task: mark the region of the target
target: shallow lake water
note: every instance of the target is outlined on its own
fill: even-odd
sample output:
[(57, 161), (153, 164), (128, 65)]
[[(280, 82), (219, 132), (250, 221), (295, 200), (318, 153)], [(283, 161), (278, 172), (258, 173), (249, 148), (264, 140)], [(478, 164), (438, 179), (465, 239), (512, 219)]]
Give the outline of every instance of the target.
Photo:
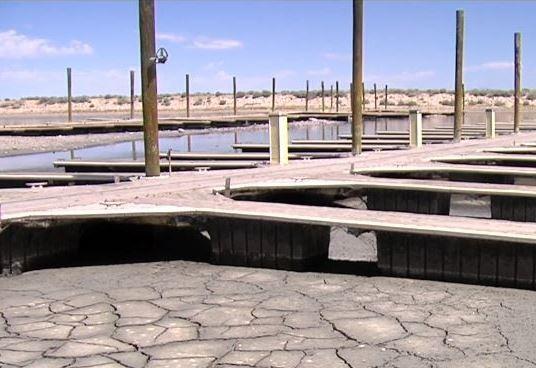
[[(53, 171), (53, 161), (62, 159), (101, 160), (143, 160), (144, 153), (143, 140), (135, 140), (66, 151), (50, 152), (13, 156), (0, 158), (0, 171)], [(160, 151), (165, 152), (171, 149), (176, 152), (212, 152), (216, 153), (233, 152), (232, 144), (237, 143), (268, 143), (268, 126), (264, 124), (245, 127), (191, 131), (175, 137), (160, 138)], [(306, 139), (317, 140), (321, 139), (332, 140), (337, 139), (338, 135), (350, 133), (351, 128), (349, 123), (345, 121), (311, 120), (302, 122), (294, 122), (289, 124), (289, 140)], [(372, 134), (385, 130), (408, 131), (408, 118), (373, 118), (365, 120), (364, 134)], [(452, 126), (453, 118), (450, 116), (436, 115), (423, 116), (423, 128), (428, 128), (436, 126)], [(483, 113), (470, 117), (472, 121), (482, 119)]]

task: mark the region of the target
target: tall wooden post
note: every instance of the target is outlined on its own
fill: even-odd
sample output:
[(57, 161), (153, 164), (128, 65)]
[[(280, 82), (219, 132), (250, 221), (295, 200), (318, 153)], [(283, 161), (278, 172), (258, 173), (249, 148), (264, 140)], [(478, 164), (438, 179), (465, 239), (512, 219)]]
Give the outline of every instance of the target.
[(362, 149), (361, 143), (363, 124), (363, 37), (363, 0), (353, 0), (353, 67), (352, 72), (353, 88), (351, 92), (352, 110), (352, 155), (360, 154)]
[(336, 81), (336, 112), (339, 112), (339, 83), (340, 82)]
[(134, 76), (135, 78), (134, 72), (135, 74), (134, 70), (131, 70), (130, 73), (130, 119), (133, 119), (134, 117), (134, 105), (135, 101), (134, 86)]
[(520, 131), (521, 115), (520, 103), (521, 95), (521, 71), (522, 67), (521, 62), (521, 33), (515, 33), (514, 36), (514, 132), (517, 133)]
[(325, 98), (324, 100), (325, 95), (324, 90), (325, 92), (324, 87), (324, 83), (322, 80), (321, 85), (321, 96), (322, 108), (322, 112), (326, 111), (325, 110)]
[(233, 76), (233, 113), (236, 117), (237, 113), (237, 95), (236, 82), (236, 78), (237, 77)]
[(160, 176), (158, 130), (157, 91), (157, 84), (156, 65), (155, 61), (151, 60), (155, 55), (155, 27), (154, 0), (139, 0), (139, 19), (141, 62), (141, 74), (143, 117), (144, 133), (145, 165), (146, 176)]
[(307, 80), (306, 83), (305, 101), (305, 111), (308, 112), (309, 106), (309, 80)]
[[(350, 121), (350, 117), (352, 117), (353, 111), (353, 95), (354, 91), (353, 87), (353, 83), (351, 81), (350, 86), (349, 93), (350, 103), (351, 113), (348, 119), (349, 123)], [(351, 126), (351, 135), (353, 135), (353, 126)]]
[(71, 67), (67, 68), (67, 93), (68, 113), (68, 122), (72, 122), (72, 86), (71, 71)]
[(365, 99), (366, 101), (365, 95), (366, 97), (366, 92), (364, 83), (362, 83), (362, 100), (363, 110), (365, 110), (366, 103)]
[[(465, 105), (466, 107), (465, 100), (466, 96), (465, 91), (465, 85), (466, 84), (462, 83), (462, 126), (465, 119)], [(463, 132), (462, 135), (463, 137)]]
[(330, 111), (334, 110), (333, 109), (333, 86), (331, 83), (330, 88)]
[(185, 79), (185, 84), (186, 102), (186, 116), (189, 117), (190, 117), (190, 97), (189, 78), (189, 74), (186, 74)]
[(387, 110), (388, 106), (388, 86), (386, 83), (385, 87), (384, 104), (384, 109)]
[(378, 100), (377, 95), (377, 87), (375, 82), (374, 84), (374, 105), (375, 107), (374, 108), (376, 112), (378, 108), (377, 104)]
[(272, 112), (275, 111), (275, 104), (276, 86), (276, 80), (274, 76), (272, 79), (272, 109), (271, 107)]
[(463, 10), (457, 10), (456, 15), (456, 48), (455, 71), (455, 84), (454, 129), (454, 141), (458, 142), (461, 140), (463, 123), (463, 64), (464, 42), (464, 14)]

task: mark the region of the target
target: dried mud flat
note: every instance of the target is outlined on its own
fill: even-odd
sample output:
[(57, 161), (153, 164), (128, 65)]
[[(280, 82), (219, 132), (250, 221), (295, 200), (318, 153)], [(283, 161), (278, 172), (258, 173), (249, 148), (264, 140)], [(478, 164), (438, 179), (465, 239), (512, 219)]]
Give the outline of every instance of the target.
[(26, 273), (15, 277), (0, 279), (0, 363), (2, 367), (344, 367), (531, 367), (536, 365), (534, 307), (536, 296), (533, 292), (415, 280), (309, 273), (297, 273), (271, 270), (230, 267), (178, 261), (174, 262), (43, 270)]

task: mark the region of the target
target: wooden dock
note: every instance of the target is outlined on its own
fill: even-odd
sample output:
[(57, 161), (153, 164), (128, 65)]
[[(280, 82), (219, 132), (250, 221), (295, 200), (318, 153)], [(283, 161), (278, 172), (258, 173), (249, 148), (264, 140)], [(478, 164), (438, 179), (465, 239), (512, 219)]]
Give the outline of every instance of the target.
[[(289, 144), (288, 146), (289, 152), (351, 152), (351, 144), (344, 143), (342, 144)], [(370, 142), (363, 145), (363, 151), (399, 150), (404, 148), (404, 144), (394, 144), (388, 141), (389, 142), (381, 142), (387, 144), (374, 143)], [(269, 152), (269, 144), (253, 144), (243, 143), (241, 144), (233, 144), (233, 148), (249, 153), (254, 152)]]
[[(89, 172), (93, 173), (98, 172), (100, 173), (111, 172), (145, 173), (145, 163), (142, 161), (94, 161), (72, 160), (58, 160), (53, 163), (54, 167), (58, 168), (62, 168), (67, 172)], [(260, 165), (255, 161), (240, 161), (242, 160), (228, 161), (216, 160), (212, 161), (208, 160), (202, 161), (182, 161), (172, 160), (171, 162), (167, 161), (161, 161), (160, 166), (163, 173), (171, 168), (171, 171), (188, 171), (195, 170), (199, 171), (214, 170), (245, 169), (254, 168)]]
[[(35, 124), (8, 124), (0, 125), (0, 135), (14, 135), (18, 136), (39, 135), (66, 135), (100, 133), (127, 132), (138, 132), (143, 130), (142, 120), (114, 120), (92, 119), (87, 121), (77, 122), (55, 122)], [(256, 114), (252, 115), (192, 117), (159, 118), (159, 130), (179, 130), (232, 127), (244, 126), (258, 124), (268, 124), (268, 114)], [(288, 122), (316, 119), (339, 121), (348, 121), (349, 113), (317, 112), (288, 112)], [(378, 117), (407, 118), (408, 112), (370, 112), (366, 114), (369, 118)]]
[(0, 172), (0, 188), (29, 187), (38, 187), (62, 185), (76, 185), (99, 184), (105, 184), (129, 180), (130, 174), (109, 174), (103, 173), (71, 174), (51, 172), (36, 173), (36, 172), (29, 173), (19, 172)]
[[(248, 170), (209, 171), (196, 174), (179, 172), (157, 178), (147, 178), (114, 184), (30, 189), (0, 189), (2, 237), (6, 248), (13, 250), (7, 241), (14, 238), (18, 228), (29, 232), (33, 223), (53, 227), (57, 224), (79, 224), (85, 221), (132, 221), (138, 223), (191, 224), (211, 233), (213, 263), (301, 269), (325, 258), (329, 244), (329, 228), (333, 226), (377, 232), (378, 267), (386, 275), (481, 283), (534, 289), (534, 278), (536, 234), (536, 187), (531, 184), (536, 178), (536, 169), (529, 167), (490, 166), (477, 164), (449, 164), (432, 161), (434, 157), (477, 155), (484, 150), (523, 144), (536, 141), (536, 133), (522, 133), (514, 136), (504, 135), (492, 140), (476, 139), (456, 143), (429, 145), (421, 148), (394, 151), (366, 152), (360, 156), (306, 161), (294, 160), (289, 165), (256, 167)], [(455, 195), (483, 195), (492, 197), (492, 218), (477, 218), (448, 215), (449, 197)], [(350, 198), (363, 194), (370, 209), (358, 209), (340, 204), (340, 198)], [(502, 179), (478, 181), (477, 176)], [(509, 178), (527, 179), (524, 185)], [(247, 200), (240, 200), (248, 193), (253, 196)], [(468, 175), (465, 181), (460, 181), (460, 174)], [(291, 195), (279, 195), (282, 189)], [(24, 248), (27, 256), (31, 248)], [(1, 254), (4, 263), (6, 254)]]

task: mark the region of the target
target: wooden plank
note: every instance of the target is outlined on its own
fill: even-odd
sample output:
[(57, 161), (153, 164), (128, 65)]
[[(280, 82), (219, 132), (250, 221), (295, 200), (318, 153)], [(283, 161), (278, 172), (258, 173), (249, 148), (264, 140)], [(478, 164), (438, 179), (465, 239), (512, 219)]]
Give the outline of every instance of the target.
[[(333, 145), (295, 144), (289, 144), (288, 149), (293, 152), (351, 152), (351, 144)], [(234, 144), (231, 146), (235, 149), (239, 149), (245, 152), (269, 152), (269, 144)], [(366, 145), (363, 145), (363, 150), (367, 151), (384, 150), (392, 150), (403, 149), (404, 147), (398, 145), (384, 144), (370, 144)]]
[[(346, 145), (351, 144), (351, 140), (292, 140), (291, 144), (296, 145)], [(380, 145), (384, 144), (395, 145), (409, 145), (409, 137), (406, 139), (362, 139), (362, 144)]]
[[(145, 169), (145, 163), (142, 161), (102, 161), (61, 160), (53, 162), (54, 167), (64, 168), (68, 172), (126, 172), (143, 172)], [(205, 161), (201, 162), (195, 161), (176, 161), (172, 160), (171, 165), (172, 171), (187, 170), (194, 170), (198, 168), (205, 168), (213, 170), (220, 169), (236, 169), (253, 168), (258, 166), (258, 162), (250, 161)], [(162, 170), (167, 170), (170, 164), (168, 161), (160, 161), (160, 166)]]
[[(172, 152), (171, 155), (172, 160), (195, 161), (193, 160), (206, 161), (217, 161), (221, 160), (234, 161), (238, 160), (255, 161), (269, 161), (269, 153), (202, 153), (204, 152), (196, 153), (190, 152), (186, 153), (178, 152)], [(340, 158), (342, 154), (319, 152), (317, 153), (304, 154), (300, 153), (289, 154), (289, 159), (293, 159), (297, 160), (306, 158), (311, 159)], [(167, 159), (167, 153), (161, 153), (160, 156), (163, 159)]]
[(255, 267), (260, 267), (262, 264), (262, 226), (261, 222), (255, 221), (246, 221), (246, 231), (247, 237), (246, 241), (247, 245), (247, 265)]
[(255, 207), (247, 202), (232, 201), (227, 204), (223, 202), (213, 207), (184, 207), (169, 205), (126, 205), (116, 208), (101, 206), (76, 207), (72, 208), (11, 214), (3, 214), (3, 224), (22, 221), (85, 219), (98, 218), (122, 218), (146, 216), (175, 216), (244, 219), (327, 226), (339, 226), (366, 230), (428, 235), (451, 238), (483, 239), (507, 242), (536, 244), (536, 224), (498, 220), (404, 213), (335, 208), (317, 207), (313, 214), (310, 206), (255, 202)]
[(487, 162), (515, 163), (536, 163), (536, 155), (524, 154), (526, 155), (518, 155), (500, 154), (472, 154), (457, 156), (452, 156), (434, 157), (429, 160), (434, 162), (455, 163)]
[(518, 244), (516, 247), (516, 273), (515, 277), (516, 283), (516, 287), (530, 289), (534, 289), (534, 277), (535, 263), (534, 250), (532, 247)]
[[(257, 195), (268, 192), (282, 191), (287, 190), (300, 190), (337, 189), (337, 188), (357, 190), (365, 189), (405, 190), (457, 194), (468, 194), (489, 195), (511, 197), (517, 197), (536, 198), (536, 188), (532, 186), (482, 183), (477, 184), (473, 183), (418, 179), (402, 179), (373, 177), (353, 178), (336, 180), (338, 179), (327, 180), (305, 179), (297, 181), (293, 180), (282, 180), (236, 184), (231, 184), (231, 194), (245, 194)], [(214, 189), (215, 192), (223, 193), (224, 187), (219, 187)]]
[(505, 147), (489, 148), (482, 150), (482, 152), (491, 153), (515, 154), (536, 154), (536, 147), (524, 146), (517, 146), (513, 147)]
[(525, 177), (532, 177), (536, 176), (536, 169), (530, 168), (520, 168), (500, 166), (472, 165), (455, 164), (451, 165), (446, 164), (444, 165), (399, 166), (393, 167), (357, 168), (353, 172), (354, 174), (367, 175), (405, 174), (416, 173), (463, 173), (470, 174), (493, 175), (507, 175)]

